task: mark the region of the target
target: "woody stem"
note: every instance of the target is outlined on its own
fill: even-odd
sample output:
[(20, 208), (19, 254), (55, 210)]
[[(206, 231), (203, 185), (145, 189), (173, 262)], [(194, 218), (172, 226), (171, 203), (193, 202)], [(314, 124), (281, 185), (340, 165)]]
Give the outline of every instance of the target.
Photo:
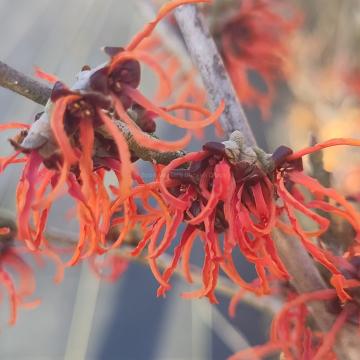
[(50, 88), (25, 75), (9, 66), (1, 61), (0, 62), (0, 86), (1, 86), (17, 93), (41, 105), (45, 105), (49, 97), (51, 92)]
[(197, 9), (195, 5), (183, 5), (175, 10), (175, 17), (179, 26), (192, 59), (199, 71), (203, 82), (209, 96), (208, 100), (211, 110), (215, 110), (223, 99), (226, 105), (225, 109), (222, 115), (219, 119), (224, 130), (229, 136), (234, 130), (239, 130), (243, 135), (247, 145), (252, 147), (256, 146), (256, 141), (241, 104), (237, 97), (233, 86), (225, 68), (221, 57), (217, 49), (216, 45), (202, 16)]
[[(249, 147), (256, 147), (256, 141), (248, 121), (230, 80), (208, 27), (200, 11), (193, 5), (184, 5), (175, 10), (175, 16), (191, 57), (199, 71), (209, 96), (209, 102), (213, 110), (223, 98), (226, 103), (226, 109), (220, 120), (225, 131), (229, 135), (236, 130), (241, 131)], [(291, 282), (299, 294), (327, 288), (315, 264), (297, 238), (293, 237), (285, 237), (279, 232), (275, 232), (273, 237), (282, 260), (291, 276)], [(337, 342), (335, 350), (340, 359), (358, 359), (360, 349), (349, 329), (345, 325)], [(310, 309), (319, 328), (326, 333), (335, 319), (327, 312), (324, 303), (311, 303)]]

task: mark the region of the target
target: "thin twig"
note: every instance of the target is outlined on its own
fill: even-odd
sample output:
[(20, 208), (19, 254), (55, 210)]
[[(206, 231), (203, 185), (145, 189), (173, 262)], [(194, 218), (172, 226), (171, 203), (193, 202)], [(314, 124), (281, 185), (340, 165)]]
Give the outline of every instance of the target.
[[(229, 136), (235, 130), (241, 130), (249, 146), (256, 147), (256, 141), (233, 87), (229, 79), (219, 53), (211, 36), (207, 25), (202, 15), (194, 5), (184, 5), (175, 10), (175, 16), (188, 48), (190, 54), (202, 77), (204, 84), (211, 99), (212, 106), (219, 103), (220, 99), (225, 99), (227, 108), (225, 114), (221, 119), (222, 126)], [(273, 234), (280, 256), (292, 278), (291, 281), (298, 293), (312, 292), (326, 287), (317, 268), (309, 255), (297, 239), (293, 237), (285, 238), (278, 232)], [(359, 359), (360, 347), (357, 334), (351, 333), (351, 326), (345, 326), (337, 342), (335, 350), (340, 359)], [(329, 330), (335, 318), (327, 312), (324, 303), (318, 302), (311, 304), (312, 313), (319, 327), (325, 332)]]
[(1, 61), (0, 62), (0, 86), (1, 86), (17, 93), (33, 101), (42, 105), (45, 105), (51, 93), (51, 89), (45, 85), (44, 85), (29, 77), (25, 76), (20, 72), (14, 69)]
[(244, 137), (248, 146), (252, 146), (256, 145), (256, 141), (248, 122), (244, 111), (237, 97), (230, 79), (225, 69), (223, 62), (213, 39), (203, 18), (197, 10), (196, 5), (183, 5), (175, 10), (175, 17), (186, 43), (189, 52), (201, 75), (204, 85), (208, 92), (209, 96), (209, 106), (214, 111), (221, 101), (225, 100), (226, 107), (220, 119), (221, 124), (224, 130), (229, 134), (236, 130), (240, 130)]

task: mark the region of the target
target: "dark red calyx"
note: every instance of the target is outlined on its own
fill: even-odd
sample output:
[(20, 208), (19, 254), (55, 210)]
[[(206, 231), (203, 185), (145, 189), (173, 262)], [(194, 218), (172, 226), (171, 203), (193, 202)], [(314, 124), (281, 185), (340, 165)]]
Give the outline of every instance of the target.
[(139, 119), (138, 120), (138, 125), (141, 129), (143, 131), (147, 133), (154, 133), (156, 130), (156, 124), (152, 117), (145, 114), (144, 116)]
[(100, 108), (105, 110), (109, 110), (111, 106), (111, 100), (109, 97), (98, 92), (94, 92), (90, 91), (91, 92), (86, 92), (82, 93), (82, 96), (85, 101), (95, 107)]
[(204, 159), (200, 161), (194, 161), (190, 163), (189, 169), (191, 172), (200, 174), (205, 170), (208, 165), (208, 159)]
[(200, 161), (191, 162), (191, 163), (188, 169), (185, 169), (181, 168), (170, 171), (169, 177), (174, 180), (178, 180), (182, 183), (185, 184), (189, 184), (198, 185), (200, 180), (200, 177), (202, 173), (206, 168), (208, 164), (208, 163), (207, 159), (204, 159)]
[(252, 24), (251, 20), (243, 17), (239, 17), (241, 18), (236, 18), (230, 22), (228, 22), (221, 32), (229, 34), (232, 39), (232, 49), (235, 54), (239, 56), (245, 55), (247, 51), (246, 52), (247, 47), (246, 44), (253, 41), (255, 35), (252, 29)]
[(156, 128), (156, 123), (153, 119), (158, 115), (154, 113), (146, 110), (145, 108), (138, 104), (133, 104), (132, 109), (136, 114), (136, 121), (137, 125), (141, 128), (141, 130), (148, 133), (152, 133), (155, 132)]
[[(227, 229), (229, 225), (225, 218), (223, 208), (223, 203), (219, 202), (215, 210), (214, 229), (216, 233), (223, 233)], [(191, 206), (184, 214), (184, 218), (185, 220), (189, 220), (198, 215), (201, 211), (201, 204), (199, 199), (196, 199), (196, 200), (192, 202)], [(205, 231), (205, 226), (204, 222), (203, 222), (199, 224), (195, 226), (195, 227), (201, 231)]]
[(102, 124), (102, 123), (97, 113), (97, 109), (109, 110), (111, 106), (111, 102), (110, 98), (100, 93), (91, 91), (93, 92), (84, 92), (81, 94), (81, 98), (67, 105), (67, 115), (65, 125), (71, 134), (72, 128), (76, 125), (71, 123), (75, 120), (79, 121), (82, 119), (91, 119), (94, 126), (98, 126)]
[(299, 158), (288, 162), (286, 168), (288, 169), (286, 170), (303, 171), (303, 163), (302, 158)]
[(75, 94), (74, 92), (69, 89), (66, 85), (59, 81), (57, 81), (54, 85), (51, 94), (50, 99), (53, 103), (54, 102), (63, 97), (69, 95)]
[(254, 185), (266, 176), (265, 172), (258, 167), (255, 163), (244, 160), (232, 164), (232, 170), (235, 180), (237, 184), (247, 183), (250, 185)]
[(45, 159), (43, 159), (43, 163), (45, 167), (52, 170), (56, 170), (61, 168), (62, 160), (60, 155), (55, 153), (49, 157)]
[(126, 85), (135, 88), (139, 86), (141, 78), (141, 70), (139, 62), (135, 60), (127, 60), (118, 64), (115, 68), (111, 73), (109, 77), (109, 85), (112, 91), (116, 93), (120, 93), (123, 89), (123, 85)]
[(105, 46), (103, 49), (103, 50), (108, 56), (113, 57), (120, 53), (124, 51), (124, 49), (123, 47), (119, 47)]
[(218, 155), (222, 157), (226, 155), (225, 150), (225, 146), (224, 144), (219, 142), (212, 141), (204, 144), (202, 148), (203, 148), (204, 151), (207, 151), (214, 155)]
[(280, 168), (286, 162), (286, 158), (293, 153), (293, 150), (290, 148), (286, 146), (280, 146), (273, 152), (272, 156), (271, 156), (274, 162), (275, 168)]
[(109, 93), (108, 74), (108, 67), (105, 67), (98, 70), (91, 75), (89, 79), (89, 83), (90, 89), (96, 92), (98, 92), (106, 95), (107, 94)]
[(355, 301), (351, 301), (346, 303), (345, 305), (341, 303), (339, 299), (338, 298), (334, 298), (325, 302), (327, 311), (332, 314), (337, 315), (341, 313), (345, 307), (349, 308), (347, 309), (349, 313), (346, 322), (352, 324), (356, 326), (359, 326), (360, 319), (359, 317), (360, 311), (359, 304)]

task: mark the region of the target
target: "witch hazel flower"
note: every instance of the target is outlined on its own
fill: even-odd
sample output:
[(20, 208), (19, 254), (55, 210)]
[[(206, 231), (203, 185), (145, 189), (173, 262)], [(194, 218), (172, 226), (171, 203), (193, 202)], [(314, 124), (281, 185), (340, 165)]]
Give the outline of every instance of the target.
[[(0, 304), (5, 298), (3, 291), (4, 289), (8, 298), (9, 308), (10, 308), (8, 321), (9, 325), (15, 325), (19, 308), (31, 309), (39, 305), (40, 300), (32, 298), (35, 292), (36, 286), (35, 273), (33, 268), (28, 262), (25, 256), (29, 257), (30, 251), (25, 247), (20, 245), (19, 242), (14, 240), (16, 237), (16, 232), (13, 225), (9, 226), (1, 227), (0, 231)], [(64, 273), (63, 265), (59, 257), (48, 249), (40, 253), (32, 253), (33, 257), (36, 262), (43, 261), (45, 257), (50, 260), (55, 264), (56, 270), (53, 282), (58, 283), (62, 281)]]
[[(352, 256), (345, 259), (338, 259), (339, 269), (347, 282), (347, 292), (351, 295), (352, 300), (342, 303), (335, 289), (324, 289), (308, 293), (298, 294), (292, 285), (288, 282), (281, 282), (277, 281), (272, 284), (272, 295), (281, 295), (284, 301), (280, 310), (275, 315), (271, 324), (269, 338), (267, 343), (243, 350), (231, 356), (228, 360), (247, 360), (263, 358), (280, 353), (287, 359), (330, 359), (338, 359), (333, 347), (340, 337), (340, 333), (346, 325), (348, 331), (357, 331), (360, 323), (360, 304), (358, 300), (360, 284), (360, 256)], [(314, 320), (314, 312), (315, 308), (311, 308), (313, 300), (317, 302), (329, 317), (329, 328), (326, 332)], [(245, 291), (242, 290), (232, 298), (229, 308), (230, 315), (234, 317), (236, 304), (241, 301)]]
[[(157, 272), (156, 276), (161, 285), (157, 294), (162, 295), (170, 288), (169, 281), (182, 256), (185, 276), (191, 282), (189, 262), (192, 245), (196, 237), (201, 238), (205, 254), (203, 268), (203, 288), (198, 291), (184, 295), (184, 297), (196, 297), (207, 296), (211, 301), (216, 302), (214, 293), (220, 269), (235, 283), (241, 287), (257, 294), (265, 294), (270, 292), (269, 277), (285, 280), (290, 279), (287, 271), (278, 255), (273, 238), (275, 228), (297, 237), (312, 256), (331, 273), (331, 282), (343, 302), (351, 298), (345, 289), (350, 285), (339, 269), (340, 260), (325, 248), (326, 244), (319, 245), (320, 238), (329, 228), (329, 219), (319, 214), (318, 209), (344, 218), (354, 229), (354, 244), (358, 243), (359, 214), (345, 199), (333, 189), (324, 187), (314, 179), (304, 174), (302, 167), (302, 156), (329, 146), (344, 145), (360, 146), (360, 141), (348, 139), (336, 139), (310, 147), (295, 153), (287, 147), (280, 147), (272, 154), (266, 154), (261, 149), (246, 147), (240, 132), (234, 132), (228, 141), (222, 143), (212, 142), (205, 144), (202, 151), (191, 153), (173, 161), (161, 171), (159, 181), (160, 193), (169, 206), (170, 219), (162, 218), (153, 223), (149, 236), (142, 243), (142, 247), (149, 243), (149, 257), (154, 261), (173, 244), (180, 224), (185, 222), (185, 228), (174, 251), (172, 262), (162, 275)], [(259, 282), (247, 283), (238, 272), (232, 257), (237, 250), (256, 268)], [(308, 224), (303, 224), (297, 216), (298, 211), (303, 217), (317, 224), (315, 229), (308, 228)], [(161, 240), (159, 238), (162, 228), (166, 230)]]
[(305, 293), (300, 295), (293, 291), (289, 292), (287, 299), (279, 313), (275, 315), (271, 325), (270, 338), (267, 343), (243, 350), (231, 356), (228, 360), (247, 360), (263, 358), (280, 353), (286, 359), (292, 360), (303, 359), (312, 359), (319, 360), (323, 359), (336, 360), (338, 358), (333, 349), (340, 332), (345, 325), (354, 324), (354, 331), (358, 331), (359, 319), (359, 305), (352, 303), (345, 304), (339, 311), (334, 318), (329, 330), (326, 332), (316, 328), (316, 326), (312, 321), (311, 314), (308, 307), (309, 303), (313, 301), (321, 301), (328, 304), (337, 299), (336, 291), (332, 289), (325, 289), (309, 293)]
[[(8, 301), (10, 306), (9, 319), (8, 321), (9, 325), (15, 325), (17, 318), (18, 307), (30, 308), (35, 307), (40, 301), (28, 301), (27, 298), (34, 294), (35, 288), (35, 277), (32, 269), (13, 248), (2, 246), (0, 252), (0, 276), (1, 290), (5, 289), (9, 299)], [(19, 278), (19, 282), (17, 285), (15, 280), (12, 276), (9, 268), (14, 271)]]
[[(270, 180), (257, 161), (257, 157), (255, 151), (248, 151), (241, 154), (238, 142), (239, 132), (234, 132), (229, 141), (223, 143), (211, 142), (204, 145), (202, 152), (189, 154), (182, 158), (174, 161), (162, 171), (160, 181), (162, 196), (167, 200), (170, 209), (176, 209), (176, 213), (187, 225), (182, 239), (185, 245), (186, 239), (185, 234), (195, 232), (203, 241), (205, 254), (203, 269), (203, 276), (204, 288), (191, 294), (185, 294), (186, 297), (208, 296), (212, 302), (216, 301), (214, 293), (219, 272), (221, 268), (235, 283), (248, 290), (260, 294), (270, 292), (266, 274), (266, 268), (281, 278), (287, 278), (288, 274), (277, 255), (274, 245), (270, 237), (270, 233), (276, 217), (276, 209), (273, 200), (274, 190)], [(246, 282), (237, 271), (233, 259), (233, 253), (237, 248), (248, 260), (254, 264), (261, 280), (257, 286)], [(170, 238), (165, 245), (165, 235), (162, 243), (151, 256), (157, 256), (170, 245)], [(181, 167), (190, 163), (188, 168)]]
[[(297, 10), (282, 2), (261, 0), (246, 0), (244, 1), (236, 1), (231, 6), (233, 10), (229, 11), (229, 16), (225, 17), (225, 21), (220, 19), (215, 25), (214, 37), (219, 39), (219, 47), (226, 67), (240, 99), (245, 104), (251, 106), (258, 106), (264, 119), (269, 117), (270, 108), (274, 99), (276, 91), (276, 83), (280, 80), (284, 79), (289, 72), (290, 65), (289, 46), (291, 35), (300, 26), (302, 17)], [(251, 72), (257, 73), (265, 86), (265, 90), (258, 87), (249, 76)]]

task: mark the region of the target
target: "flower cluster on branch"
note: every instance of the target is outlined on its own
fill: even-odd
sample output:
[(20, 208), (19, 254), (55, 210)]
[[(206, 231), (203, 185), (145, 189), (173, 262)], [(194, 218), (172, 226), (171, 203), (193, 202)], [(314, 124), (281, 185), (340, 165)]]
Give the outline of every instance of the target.
[[(280, 146), (271, 155), (256, 146), (248, 146), (240, 131), (236, 131), (223, 141), (204, 142), (201, 150), (189, 153), (183, 151), (195, 134), (213, 124), (220, 134), (219, 118), (227, 106), (223, 100), (213, 113), (205, 108), (205, 92), (191, 77), (192, 71), (178, 81), (174, 81), (178, 60), (167, 53), (157, 53), (160, 38), (150, 37), (158, 22), (177, 7), (185, 4), (210, 2), (205, 0), (174, 0), (163, 5), (155, 19), (144, 27), (125, 47), (104, 47), (109, 59), (107, 63), (96, 68), (84, 67), (71, 88), (53, 76), (37, 68), (37, 75), (53, 84), (51, 95), (42, 113), (38, 114), (32, 124), (13, 123), (0, 125), (0, 130), (19, 129), (18, 135), (10, 139), (14, 152), (0, 159), (0, 172), (10, 165), (19, 164), (23, 166), (16, 193), (17, 221), (16, 247), (5, 242), (10, 231), (7, 227), (0, 228), (0, 281), (9, 294), (11, 306), (10, 322), (15, 323), (16, 306), (26, 306), (25, 298), (33, 294), (35, 283), (32, 270), (21, 256), (25, 251), (40, 256), (51, 257), (58, 266), (57, 280), (61, 280), (63, 268), (87, 259), (95, 273), (111, 281), (115, 280), (126, 270), (127, 262), (110, 252), (129, 241), (135, 230), (139, 235), (131, 255), (135, 257), (146, 251), (149, 266), (159, 285), (157, 296), (164, 296), (171, 287), (170, 280), (181, 262), (185, 280), (192, 284), (191, 256), (195, 241), (200, 241), (203, 251), (202, 288), (182, 294), (184, 298), (208, 297), (211, 302), (216, 303), (215, 291), (221, 270), (239, 289), (259, 295), (272, 294), (272, 281), (287, 282), (292, 278), (279, 254), (274, 237), (274, 230), (296, 238), (316, 262), (321, 265), (333, 288), (306, 295), (292, 292), (283, 310), (274, 320), (270, 343), (253, 351), (260, 356), (279, 349), (289, 358), (319, 358), (323, 355), (333, 356), (331, 348), (335, 335), (343, 325), (360, 312), (355, 288), (360, 286), (357, 262), (360, 245), (360, 214), (353, 205), (334, 189), (326, 187), (303, 171), (303, 157), (333, 146), (360, 146), (360, 140), (341, 138), (322, 142), (295, 152), (287, 146)], [(270, 25), (281, 24), (281, 34), (298, 25), (298, 20), (284, 21), (267, 7), (265, 2), (245, 1), (238, 16), (227, 24), (222, 39), (222, 53), (237, 86), (242, 86), (247, 69), (253, 67), (263, 76), (272, 97), (273, 71), (284, 59), (286, 51), (280, 38), (272, 32), (264, 36)], [(62, 195), (70, 196), (75, 206), (79, 232), (78, 241), (70, 250), (59, 252), (48, 240), (45, 233), (49, 215), (53, 206)], [(309, 315), (305, 302), (315, 299), (336, 301), (340, 312), (329, 334), (313, 333), (305, 322)], [(351, 227), (353, 242), (342, 254), (333, 254), (327, 246), (326, 237), (334, 217), (340, 218)], [(157, 75), (159, 87), (151, 100), (138, 89), (141, 83), (141, 64), (145, 64)], [(159, 139), (156, 135), (158, 119), (185, 130), (185, 135), (177, 141)], [(257, 280), (248, 283), (237, 268), (235, 257), (240, 254), (256, 268)], [(153, 179), (143, 178), (135, 165), (140, 158), (150, 161), (153, 171)], [(158, 266), (159, 257), (172, 249), (171, 261), (163, 272)], [(12, 266), (21, 277), (17, 286), (6, 269)], [(252, 102), (259, 97), (249, 89), (248, 100)], [(270, 101), (256, 103), (266, 112)], [(241, 42), (241, 49), (231, 43), (234, 36)], [(111, 185), (106, 180), (110, 173), (117, 182)], [(100, 263), (99, 256), (106, 253), (110, 256)], [(164, 70), (160, 59), (165, 59), (168, 67)], [(158, 161), (149, 154), (157, 154), (163, 161)], [(257, 23), (259, 18), (265, 21), (264, 28)], [(233, 358), (245, 358), (246, 354), (238, 354)], [(268, 54), (269, 58), (262, 59), (263, 50)], [(169, 106), (168, 99), (177, 101)]]

